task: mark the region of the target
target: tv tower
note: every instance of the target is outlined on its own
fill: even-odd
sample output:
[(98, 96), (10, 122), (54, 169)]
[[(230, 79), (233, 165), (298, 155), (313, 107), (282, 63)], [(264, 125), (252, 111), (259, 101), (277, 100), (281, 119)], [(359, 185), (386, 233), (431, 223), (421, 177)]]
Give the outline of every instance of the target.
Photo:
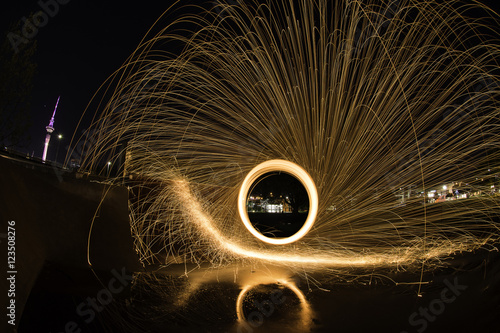
[(45, 161), (51, 136), (54, 130), (54, 119), (55, 115), (58, 105), (60, 97), (59, 95), (53, 114), (51, 118), (48, 126), (46, 126), (46, 130), (47, 132), (45, 140), (44, 149), (42, 159), (42, 161)]

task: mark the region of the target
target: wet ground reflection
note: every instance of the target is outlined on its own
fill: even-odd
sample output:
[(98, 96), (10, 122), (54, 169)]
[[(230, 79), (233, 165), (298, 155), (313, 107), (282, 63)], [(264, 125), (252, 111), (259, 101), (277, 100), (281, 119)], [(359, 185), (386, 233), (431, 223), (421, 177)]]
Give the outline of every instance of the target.
[(268, 327), (270, 322), (279, 329), (285, 328), (288, 330), (296, 329), (302, 331), (309, 331), (312, 325), (312, 314), (310, 305), (301, 290), (297, 287), (293, 281), (279, 280), (273, 283), (262, 282), (257, 279), (250, 285), (246, 285), (240, 292), (236, 304), (236, 311), (238, 319), (238, 332), (253, 332), (254, 328)]
[[(232, 267), (213, 269), (181, 264), (169, 266), (153, 272), (136, 273), (125, 280), (126, 288), (121, 289), (117, 273), (77, 271), (59, 267), (51, 267), (44, 270), (31, 294), (21, 321), (19, 332), (69, 332), (84, 332), (226, 332), (230, 333), (333, 332), (496, 332), (500, 324), (500, 255), (496, 252), (479, 251), (473, 254), (465, 254), (448, 261), (448, 266), (424, 274), (421, 297), (417, 296), (419, 272), (354, 272), (338, 274), (331, 272), (295, 272), (272, 266)], [(128, 277), (119, 271), (121, 277)]]
[(480, 253), (457, 257), (448, 267), (425, 274), (422, 297), (418, 297), (418, 274), (407, 272), (366, 273), (351, 271), (352, 274), (340, 275), (305, 272), (295, 274), (284, 269), (271, 266), (251, 267), (232, 267), (221, 270), (198, 269), (175, 276), (171, 267), (165, 271), (139, 277), (132, 293), (146, 287), (158, 294), (164, 293), (162, 299), (171, 306), (161, 307), (158, 311), (172, 315), (168, 332), (175, 332), (197, 327), (206, 332), (240, 332), (248, 333), (269, 332), (273, 333), (288, 332), (428, 332), (467, 332), (471, 331), (488, 332), (499, 323), (498, 315), (500, 308), (500, 263), (498, 253)]
[[(131, 293), (137, 295), (155, 293), (159, 300), (163, 300), (163, 306), (154, 305), (141, 307), (145, 316), (157, 311), (169, 314), (181, 327), (185, 318), (189, 318), (190, 324), (208, 328), (213, 324), (214, 320), (220, 328), (228, 332), (305, 332), (310, 331), (313, 325), (313, 310), (300, 286), (300, 279), (283, 269), (265, 267), (258, 270), (247, 267), (233, 267), (220, 270), (210, 270), (198, 269), (186, 274), (174, 277), (171, 269), (163, 272), (139, 274)], [(147, 299), (136, 298), (135, 303), (143, 305), (147, 303)]]

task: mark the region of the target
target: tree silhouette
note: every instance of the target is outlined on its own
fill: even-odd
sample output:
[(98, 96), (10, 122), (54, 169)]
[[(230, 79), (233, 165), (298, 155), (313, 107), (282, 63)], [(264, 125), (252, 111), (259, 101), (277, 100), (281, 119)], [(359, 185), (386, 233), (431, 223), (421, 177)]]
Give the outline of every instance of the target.
[[(14, 46), (12, 42), (6, 37), (0, 47), (0, 71), (2, 78), (0, 81), (0, 143), (4, 146), (10, 147), (26, 145), (30, 139), (28, 132), (30, 121), (30, 114), (31, 96), (33, 88), (33, 81), (36, 70), (36, 65), (34, 58), (37, 46), (36, 41), (32, 40), (27, 43), (20, 43)], [(10, 27), (9, 32), (21, 36), (21, 20)]]

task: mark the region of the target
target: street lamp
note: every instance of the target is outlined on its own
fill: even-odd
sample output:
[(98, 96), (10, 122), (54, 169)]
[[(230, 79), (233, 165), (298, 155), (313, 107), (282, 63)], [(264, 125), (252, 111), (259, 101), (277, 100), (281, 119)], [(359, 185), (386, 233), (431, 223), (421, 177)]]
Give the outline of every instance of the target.
[(63, 137), (62, 134), (59, 134), (58, 137), (58, 143), (56, 152), (55, 163), (57, 163), (58, 154), (60, 143)]
[(107, 174), (109, 178), (110, 170), (111, 161), (108, 161), (107, 164)]

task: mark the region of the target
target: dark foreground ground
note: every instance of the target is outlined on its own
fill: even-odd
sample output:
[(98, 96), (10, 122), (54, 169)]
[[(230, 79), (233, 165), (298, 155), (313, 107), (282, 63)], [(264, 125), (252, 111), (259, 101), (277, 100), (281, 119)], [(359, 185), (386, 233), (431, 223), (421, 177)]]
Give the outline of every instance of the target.
[[(422, 297), (417, 296), (418, 285), (403, 283), (418, 281), (418, 274), (401, 274), (329, 277), (314, 275), (306, 278), (288, 274), (270, 267), (246, 268), (232, 268), (218, 271), (196, 269), (185, 276), (185, 265), (172, 266), (160, 272), (137, 274), (134, 282), (127, 285), (109, 301), (103, 290), (116, 276), (102, 272), (97, 274), (102, 284), (88, 271), (71, 271), (58, 267), (45, 267), (30, 295), (18, 332), (63, 332), (69, 323), (85, 332), (340, 332), (500, 332), (500, 254), (479, 251), (459, 256), (449, 262), (450, 266), (424, 275), (424, 281), (429, 283), (422, 286)], [(238, 322), (240, 308), (247, 320)], [(96, 299), (96, 308), (92, 307), (92, 299)], [(404, 282), (396, 285), (391, 279)], [(243, 300), (239, 308), (238, 301), (241, 296)]]
[[(108, 188), (97, 180), (76, 179), (74, 174), (60, 174), (53, 168), (23, 163), (0, 157), (1, 182), (0, 199), (2, 203), (0, 214), (2, 228), (6, 229), (6, 221), (16, 220), (16, 326), (19, 332), (200, 332), (407, 332), (500, 332), (500, 254), (494, 251), (480, 251), (458, 255), (444, 263), (442, 268), (424, 274), (420, 298), (418, 292), (419, 272), (357, 271), (307, 273), (294, 274), (282, 268), (260, 266), (256, 267), (231, 267), (217, 270), (186, 265), (174, 265), (155, 272), (145, 272), (137, 260), (128, 226), (127, 193), (123, 188)], [(14, 328), (6, 324), (8, 318), (2, 313), (2, 332), (15, 332)], [(0, 285), (5, 295), (9, 287), (5, 275)], [(4, 254), (6, 244), (3, 237), (0, 244)], [(92, 266), (87, 261), (87, 244), (90, 248), (89, 256)], [(93, 233), (89, 243), (88, 234), (92, 227)]]
[(267, 237), (290, 237), (299, 231), (307, 218), (308, 213), (248, 213), (249, 219), (255, 228)]

